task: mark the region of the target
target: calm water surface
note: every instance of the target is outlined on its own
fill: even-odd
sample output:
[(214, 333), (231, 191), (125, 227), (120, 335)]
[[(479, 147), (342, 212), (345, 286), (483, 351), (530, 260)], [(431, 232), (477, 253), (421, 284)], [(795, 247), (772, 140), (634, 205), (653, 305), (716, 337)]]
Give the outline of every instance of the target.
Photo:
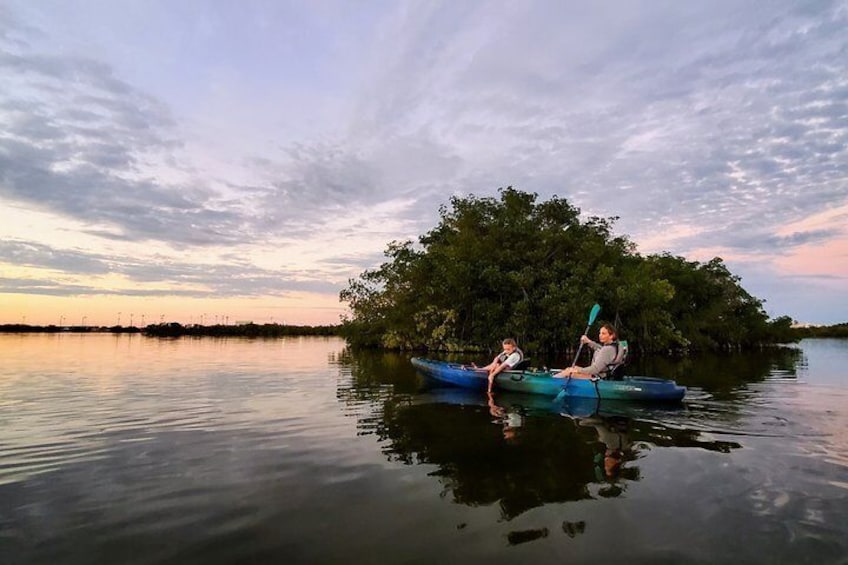
[(160, 340), (128, 335), (0, 335), (0, 564), (152, 563), (431, 563), (435, 560), (469, 563), (561, 562), (582, 563), (848, 563), (848, 340), (806, 340), (795, 348), (764, 354), (669, 361), (662, 359), (637, 360), (633, 371), (674, 378), (691, 388), (684, 404), (676, 409), (582, 402), (557, 404), (535, 397), (497, 394), (491, 403), (482, 395), (437, 387), (417, 376), (404, 355), (351, 352), (336, 338), (297, 338), (269, 341), (197, 339)]

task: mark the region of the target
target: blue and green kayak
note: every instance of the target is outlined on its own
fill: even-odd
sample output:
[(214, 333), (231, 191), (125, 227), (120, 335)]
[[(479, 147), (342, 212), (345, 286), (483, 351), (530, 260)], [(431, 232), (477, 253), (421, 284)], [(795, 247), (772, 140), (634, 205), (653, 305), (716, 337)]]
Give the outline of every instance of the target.
[[(600, 380), (557, 378), (552, 374), (559, 371), (522, 370), (524, 371), (505, 371), (495, 376), (494, 389), (555, 397), (559, 395), (570, 397), (595, 398), (614, 400), (632, 400), (661, 402), (682, 400), (687, 388), (677, 385), (676, 381), (644, 376), (626, 376), (619, 380)], [(468, 389), (486, 390), (488, 384), (486, 371), (458, 364), (415, 357), (410, 362), (421, 372), (439, 381)]]

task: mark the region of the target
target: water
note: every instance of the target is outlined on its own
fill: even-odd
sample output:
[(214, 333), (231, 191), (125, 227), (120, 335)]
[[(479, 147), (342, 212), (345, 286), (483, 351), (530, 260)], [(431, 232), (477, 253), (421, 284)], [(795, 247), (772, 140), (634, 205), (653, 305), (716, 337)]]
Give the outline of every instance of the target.
[(490, 404), (484, 395), (436, 387), (420, 378), (401, 354), (352, 353), (336, 338), (293, 338), (277, 340), (151, 339), (136, 335), (6, 335), (0, 338), (0, 564), (79, 563), (431, 563), (438, 559), (469, 563), (561, 562), (698, 563), (848, 563), (848, 340), (810, 340), (778, 353), (672, 361), (661, 359), (635, 360), (634, 371), (672, 377), (691, 388), (684, 406), (675, 409), (573, 402), (554, 406), (543, 398), (498, 394)]

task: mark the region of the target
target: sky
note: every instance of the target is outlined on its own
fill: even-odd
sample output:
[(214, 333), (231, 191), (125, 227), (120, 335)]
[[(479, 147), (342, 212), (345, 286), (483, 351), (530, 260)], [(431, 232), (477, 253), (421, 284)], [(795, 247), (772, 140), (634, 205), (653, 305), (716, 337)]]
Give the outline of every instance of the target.
[(0, 323), (137, 325), (154, 322), (334, 324), (346, 310), (337, 297), (350, 279), (380, 264), (389, 241), (414, 239), (437, 225), (439, 207), (458, 195), (497, 196), (500, 187), (566, 198), (588, 216), (617, 216), (614, 233), (630, 237), (641, 254), (666, 252), (703, 262), (719, 256), (773, 317), (787, 315), (802, 323), (831, 324), (848, 320), (848, 1), (694, 1), (335, 1), (3, 0), (0, 4)]

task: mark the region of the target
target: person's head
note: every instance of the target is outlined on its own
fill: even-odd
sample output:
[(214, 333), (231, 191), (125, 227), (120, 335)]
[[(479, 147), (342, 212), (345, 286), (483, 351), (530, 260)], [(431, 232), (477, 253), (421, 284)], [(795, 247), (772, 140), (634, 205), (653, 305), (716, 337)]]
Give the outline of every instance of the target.
[(617, 340), (617, 332), (614, 326), (608, 323), (604, 323), (601, 327), (599, 331), (599, 341), (603, 344), (607, 344)]
[(622, 451), (614, 449), (606, 449), (604, 456), (604, 471), (607, 478), (613, 478), (617, 476), (621, 468), (621, 466), (623, 455)]
[(505, 352), (511, 353), (518, 347), (514, 339), (510, 338), (503, 339), (502, 345)]

